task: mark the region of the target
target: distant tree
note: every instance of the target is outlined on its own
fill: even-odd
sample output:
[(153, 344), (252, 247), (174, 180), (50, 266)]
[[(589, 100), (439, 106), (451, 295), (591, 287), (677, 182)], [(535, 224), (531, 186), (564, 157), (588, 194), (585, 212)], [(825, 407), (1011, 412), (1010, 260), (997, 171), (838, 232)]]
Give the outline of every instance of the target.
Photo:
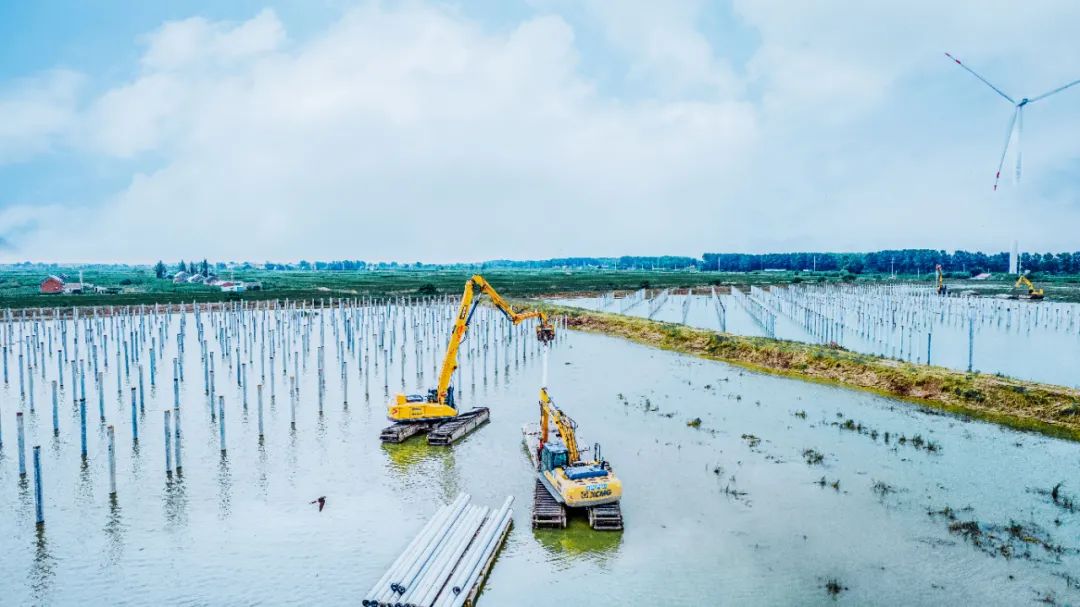
[(429, 296), (436, 295), (438, 291), (435, 285), (431, 283), (426, 283), (418, 288), (417, 293), (421, 295), (425, 295)]
[(163, 262), (164, 261), (159, 260), (154, 267), (155, 276), (159, 279), (164, 279), (167, 273), (167, 268)]
[(178, 265), (177, 267), (177, 271), (180, 272), (187, 272), (188, 270), (187, 265), (184, 260), (181, 260)]
[(298, 264), (299, 269), (302, 270), (311, 270), (312, 266), (312, 264), (306, 260), (300, 260)]
[(200, 272), (204, 277), (209, 275), (209, 263), (205, 258), (200, 265)]

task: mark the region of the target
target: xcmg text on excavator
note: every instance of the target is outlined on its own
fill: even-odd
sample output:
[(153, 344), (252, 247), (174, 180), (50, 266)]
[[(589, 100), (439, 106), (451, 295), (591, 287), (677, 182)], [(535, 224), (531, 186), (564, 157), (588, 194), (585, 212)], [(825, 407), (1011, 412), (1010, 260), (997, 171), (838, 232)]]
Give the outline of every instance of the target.
[(465, 339), (474, 313), (480, 301), (476, 292), (487, 294), (493, 304), (515, 325), (532, 318), (540, 319), (536, 329), (537, 339), (545, 346), (555, 339), (555, 330), (545, 314), (538, 310), (517, 313), (481, 275), (474, 275), (466, 283), (440, 372), (437, 387), (429, 390), (426, 395), (399, 393), (388, 406), (388, 419), (395, 423), (382, 431), (380, 437), (383, 442), (399, 443), (420, 432), (427, 432), (429, 445), (450, 445), (489, 419), (489, 408), (479, 407), (459, 414), (451, 381), (458, 366), (458, 350)]

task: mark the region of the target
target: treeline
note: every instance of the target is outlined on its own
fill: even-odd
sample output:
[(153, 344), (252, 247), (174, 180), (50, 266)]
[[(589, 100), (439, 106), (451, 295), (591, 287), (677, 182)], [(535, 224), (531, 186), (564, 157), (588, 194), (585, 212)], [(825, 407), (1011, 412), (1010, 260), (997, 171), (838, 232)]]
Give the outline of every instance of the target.
[(593, 269), (624, 269), (663, 270), (700, 269), (703, 263), (701, 259), (683, 256), (623, 256), (619, 257), (581, 257), (557, 258), (542, 260), (490, 260), (479, 264), (480, 268), (513, 269), (574, 268)]
[[(754, 254), (734, 253), (704, 253), (701, 258), (682, 256), (565, 257), (540, 260), (517, 260), (501, 259), (472, 263), (439, 264), (349, 261), (303, 261), (287, 264), (264, 262), (263, 268), (269, 270), (328, 270), (332, 271), (413, 269), (418, 270), (458, 269), (475, 270), (500, 269), (597, 269), (620, 270), (685, 270), (743, 272), (770, 270), (835, 272), (844, 271), (854, 274), (874, 273), (916, 274), (933, 272), (938, 263), (950, 274), (1004, 273), (1008, 271), (1009, 254), (1005, 252), (993, 253), (923, 249), (901, 249), (858, 253), (808, 252)], [(1055, 274), (1080, 274), (1080, 252), (1067, 253), (1021, 253), (1021, 269), (1037, 272)]]
[[(952, 253), (942, 250), (916, 249), (898, 250), (887, 250), (865, 253), (827, 253), (817, 252), (754, 254), (730, 254), (708, 253), (703, 255), (702, 270), (742, 272), (771, 269), (791, 271), (846, 271), (854, 274), (867, 273), (884, 273), (911, 274), (932, 272), (939, 263), (946, 272), (975, 274), (983, 272), (1008, 272), (1009, 254), (1004, 252), (991, 254), (958, 250)], [(1020, 257), (1021, 268), (1032, 272), (1080, 274), (1080, 252), (1072, 253), (1023, 253)]]
[[(993, 253), (923, 249), (902, 249), (857, 253), (807, 252), (754, 254), (736, 253), (704, 253), (701, 258), (682, 256), (565, 257), (540, 260), (512, 260), (502, 259), (471, 263), (429, 264), (418, 262), (368, 262), (360, 260), (277, 262), (209, 262), (205, 260), (166, 265), (160, 261), (152, 268), (158, 277), (170, 276), (177, 271), (207, 275), (213, 272), (260, 269), (274, 271), (453, 270), (481, 271), (491, 269), (595, 269), (620, 270), (677, 270), (739, 272), (774, 270), (800, 272), (804, 271), (897, 274), (930, 273), (938, 263), (950, 275), (1008, 272), (1009, 255), (1005, 252)], [(1026, 271), (1049, 274), (1080, 274), (1080, 251), (1056, 253), (1022, 253), (1020, 257), (1021, 268)], [(23, 262), (4, 265), (0, 268), (56, 271), (59, 265)], [(118, 264), (87, 264), (63, 267), (98, 269), (137, 267)]]

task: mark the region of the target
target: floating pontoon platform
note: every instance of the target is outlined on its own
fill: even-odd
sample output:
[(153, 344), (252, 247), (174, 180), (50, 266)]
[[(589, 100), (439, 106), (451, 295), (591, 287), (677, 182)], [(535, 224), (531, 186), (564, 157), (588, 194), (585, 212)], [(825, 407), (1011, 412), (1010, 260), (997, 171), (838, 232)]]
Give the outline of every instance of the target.
[(400, 443), (415, 435), (426, 432), (428, 443), (432, 445), (443, 446), (448, 446), (456, 442), (489, 420), (491, 411), (486, 407), (477, 407), (467, 412), (462, 413), (448, 421), (433, 421), (397, 422), (383, 429), (380, 435), (380, 441), (387, 443)]

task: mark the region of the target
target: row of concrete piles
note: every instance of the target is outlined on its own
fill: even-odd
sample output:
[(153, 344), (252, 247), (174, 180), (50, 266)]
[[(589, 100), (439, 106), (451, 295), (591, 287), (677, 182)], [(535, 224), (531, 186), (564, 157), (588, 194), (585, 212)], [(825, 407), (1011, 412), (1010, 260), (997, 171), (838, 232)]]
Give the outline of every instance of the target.
[(512, 519), (512, 496), (508, 496), (499, 509), (470, 504), (470, 495), (461, 492), (455, 500), (439, 509), (362, 600), (363, 607), (460, 607), (474, 600), (483, 580), (506, 536)]
[[(83, 465), (98, 455), (108, 457), (109, 496), (117, 495), (116, 452), (128, 448), (137, 456), (140, 440), (158, 442), (145, 428), (147, 412), (162, 415), (165, 478), (180, 474), (183, 466), (181, 411), (181, 386), (194, 381), (186, 393), (185, 415), (205, 415), (216, 427), (223, 462), (228, 448), (226, 415), (246, 414), (253, 382), (260, 444), (264, 438), (264, 392), (273, 407), (279, 382), (288, 393), (290, 429), (297, 430), (297, 408), (303, 409), (300, 384), (309, 363), (314, 359), (318, 414), (322, 416), (327, 380), (340, 379), (341, 406), (348, 407), (348, 376), (359, 379), (365, 403), (369, 398), (369, 384), (381, 380), (385, 399), (393, 376), (399, 373), (402, 389), (407, 382), (405, 360), (409, 356), (417, 387), (429, 384), (441, 359), (458, 300), (452, 296), (387, 300), (349, 299), (54, 309), (6, 310), (0, 320), (0, 366), (3, 383), (18, 381), (17, 400), (0, 402), (0, 454), (5, 449), (3, 420), (14, 405), (20, 482), (28, 476), (28, 452), (32, 446), (37, 523), (44, 521), (39, 442), (46, 424), (39, 424), (35, 404), (35, 378), (50, 389), (52, 441), (61, 438), (61, 402), (70, 397)], [(512, 325), (493, 309), (484, 308), (474, 321), (472, 335), (461, 351), (462, 362), (470, 372), (468, 383), (487, 382), (489, 371), (497, 378), (539, 352), (539, 344), (529, 337), (529, 327)], [(185, 369), (185, 354), (190, 345), (196, 369)], [(165, 382), (171, 383), (171, 398), (154, 390)], [(222, 391), (234, 383), (228, 401)], [(91, 447), (108, 444), (99, 455)], [(130, 435), (130, 447), (119, 442)], [(9, 355), (17, 355), (9, 370)]]

